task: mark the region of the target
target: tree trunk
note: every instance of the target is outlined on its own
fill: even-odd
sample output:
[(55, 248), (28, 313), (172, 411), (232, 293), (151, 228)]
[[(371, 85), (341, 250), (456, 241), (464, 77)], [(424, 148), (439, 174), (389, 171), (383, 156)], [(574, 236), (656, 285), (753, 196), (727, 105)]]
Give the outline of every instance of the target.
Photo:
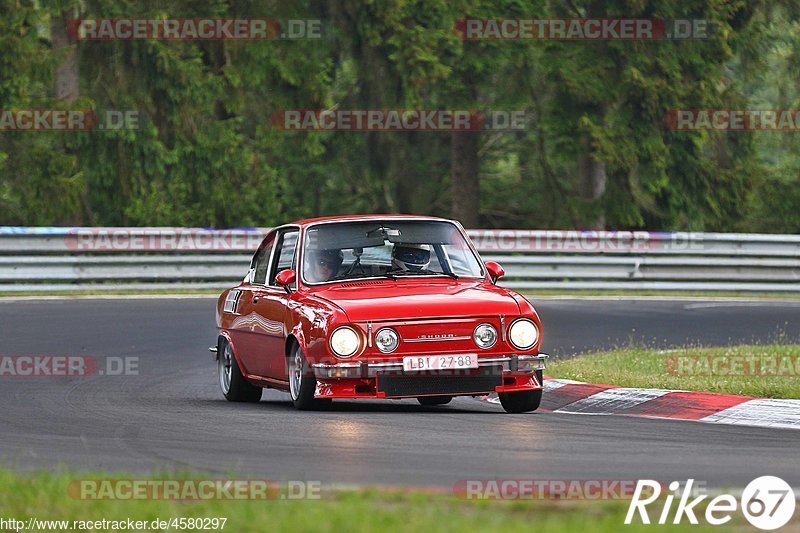
[[(589, 153), (579, 158), (578, 165), (578, 191), (581, 198), (587, 205), (583, 223), (584, 229), (597, 230), (605, 230), (605, 214), (602, 206), (599, 202), (606, 190), (607, 176), (605, 163), (596, 159)], [(587, 142), (585, 153), (590, 150)]]
[(451, 167), (452, 189), (452, 217), (460, 221), (466, 228), (474, 229), (479, 227), (480, 221), (479, 157), (478, 153), (479, 145), (479, 132), (456, 132), (451, 134)]
[[(66, 9), (51, 17), (51, 31), (53, 48), (58, 53), (66, 53), (62, 62), (55, 70), (55, 99), (73, 103), (79, 96), (79, 66), (77, 49), (75, 41), (67, 32), (67, 23), (76, 16), (72, 9)], [(67, 47), (67, 52), (58, 52)]]

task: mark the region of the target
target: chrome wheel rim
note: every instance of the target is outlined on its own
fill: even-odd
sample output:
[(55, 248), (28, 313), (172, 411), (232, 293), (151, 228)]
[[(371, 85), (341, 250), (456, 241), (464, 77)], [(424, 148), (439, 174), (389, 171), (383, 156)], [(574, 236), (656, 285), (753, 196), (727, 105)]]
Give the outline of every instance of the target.
[(230, 390), (232, 371), (232, 350), (229, 344), (227, 342), (219, 360), (219, 379), (221, 388), (224, 394), (228, 394)]
[(302, 351), (298, 348), (295, 351), (293, 358), (290, 359), (289, 367), (290, 389), (291, 396), (293, 400), (297, 400), (299, 397), (299, 393), (301, 385), (303, 362)]

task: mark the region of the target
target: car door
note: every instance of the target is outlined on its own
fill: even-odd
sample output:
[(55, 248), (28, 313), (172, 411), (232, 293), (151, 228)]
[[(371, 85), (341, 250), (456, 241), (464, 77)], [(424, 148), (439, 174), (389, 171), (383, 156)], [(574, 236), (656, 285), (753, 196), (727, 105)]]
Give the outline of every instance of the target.
[(247, 279), (236, 290), (240, 291), (234, 312), (235, 316), (231, 323), (229, 330), (237, 354), (243, 365), (242, 371), (246, 374), (261, 376), (259, 355), (261, 350), (259, 341), (262, 337), (256, 331), (258, 324), (257, 316), (254, 309), (254, 291), (260, 292), (266, 282), (277, 236), (277, 232), (273, 232), (265, 237), (252, 259)]
[(256, 367), (262, 376), (283, 380), (287, 379), (285, 352), (287, 305), (289, 296), (284, 287), (278, 286), (275, 281), (276, 275), (284, 269), (296, 268), (297, 247), (299, 232), (298, 228), (290, 228), (279, 231), (275, 248), (267, 274), (266, 283), (262, 286), (253, 286), (253, 310), (258, 326), (255, 331), (259, 335)]

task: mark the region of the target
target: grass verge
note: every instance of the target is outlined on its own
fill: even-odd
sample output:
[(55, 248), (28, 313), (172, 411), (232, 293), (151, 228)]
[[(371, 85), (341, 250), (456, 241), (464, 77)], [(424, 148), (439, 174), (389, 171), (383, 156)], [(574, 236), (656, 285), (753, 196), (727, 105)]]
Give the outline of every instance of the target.
[(568, 359), (550, 361), (547, 371), (548, 376), (601, 384), (608, 384), (625, 387), (634, 387), (689, 390), (734, 394), (771, 398), (800, 398), (800, 344), (772, 344), (768, 345), (746, 345), (708, 348), (692, 347), (669, 350), (658, 350), (639, 347), (627, 347), (608, 352), (594, 353)]
[[(361, 489), (353, 490), (323, 491), (320, 500), (291, 500), (278, 498), (265, 501), (215, 501), (189, 502), (154, 500), (121, 501), (117, 500), (81, 500), (69, 495), (67, 488), (72, 480), (127, 479), (120, 474), (57, 472), (21, 474), (3, 468), (0, 472), (0, 518), (26, 521), (30, 519), (69, 521), (68, 530), (77, 530), (72, 521), (121, 520), (170, 520), (176, 518), (227, 518), (224, 531), (239, 532), (255, 531), (328, 532), (459, 531), (530, 531), (534, 529), (554, 533), (580, 531), (589, 532), (686, 531), (701, 532), (718, 530), (701, 522), (700, 526), (683, 525), (653, 526), (636, 522), (629, 526), (623, 525), (629, 501), (523, 500), (516, 501), (470, 500), (457, 497), (446, 491)], [(157, 476), (161, 479), (201, 479), (197, 476)], [(663, 501), (650, 512), (652, 520), (657, 520)], [(733, 524), (741, 525), (745, 523), (741, 513), (734, 513)], [(139, 475), (128, 479), (150, 479)]]

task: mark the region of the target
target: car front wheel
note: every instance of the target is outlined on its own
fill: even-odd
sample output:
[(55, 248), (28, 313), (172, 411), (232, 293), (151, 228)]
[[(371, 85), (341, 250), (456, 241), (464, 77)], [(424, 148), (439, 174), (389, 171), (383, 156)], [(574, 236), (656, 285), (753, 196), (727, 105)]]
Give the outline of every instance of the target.
[(320, 409), (330, 404), (331, 400), (316, 399), (314, 396), (316, 387), (316, 380), (309, 366), (299, 345), (295, 344), (291, 354), (287, 360), (290, 393), (293, 404), (298, 410), (309, 410)]
[(233, 402), (256, 402), (260, 401), (262, 394), (262, 388), (250, 384), (244, 377), (234, 356), (232, 348), (229, 342), (225, 339), (219, 347), (218, 366), (218, 376), (221, 389), (226, 399)]
[(542, 389), (537, 390), (509, 393), (499, 393), (500, 402), (507, 413), (521, 413), (535, 411), (539, 407), (542, 396)]

